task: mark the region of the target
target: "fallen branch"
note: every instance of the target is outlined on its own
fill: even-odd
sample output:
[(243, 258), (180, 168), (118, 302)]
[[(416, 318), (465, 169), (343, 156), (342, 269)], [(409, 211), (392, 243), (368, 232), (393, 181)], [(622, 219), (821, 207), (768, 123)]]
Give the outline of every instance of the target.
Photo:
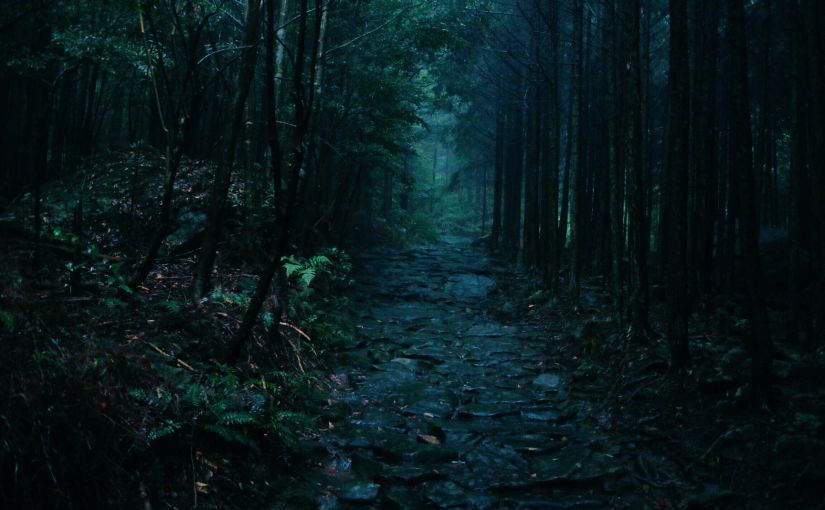
[(311, 342), (311, 338), (305, 333), (293, 325), (283, 322), (279, 322), (280, 325), (289, 327), (296, 331), (309, 341)]
[(301, 359), (298, 348), (296, 346), (292, 341), (292, 340), (288, 339), (288, 342), (295, 352), (299, 367), (302, 373), (306, 373), (302, 365)]

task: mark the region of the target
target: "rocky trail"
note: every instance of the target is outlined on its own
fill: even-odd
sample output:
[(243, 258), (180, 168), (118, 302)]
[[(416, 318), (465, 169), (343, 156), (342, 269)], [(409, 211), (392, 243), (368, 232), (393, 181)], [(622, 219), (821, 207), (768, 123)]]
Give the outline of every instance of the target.
[[(824, 445), (810, 435), (781, 434), (783, 430), (801, 432), (779, 415), (754, 419), (738, 417), (734, 400), (737, 377), (726, 372), (731, 357), (742, 353), (732, 342), (697, 348), (698, 361), (708, 368), (696, 368), (695, 379), (675, 379), (665, 374), (666, 362), (651, 349), (621, 350), (621, 335), (587, 334), (586, 317), (607, 321), (598, 288), (583, 288), (584, 311), (568, 320), (561, 311), (545, 313), (547, 320), (509, 312), (501, 282), (524, 287), (512, 269), (495, 263), (466, 238), (444, 237), (441, 244), (399, 251), (377, 250), (361, 255), (361, 270), (351, 297), (360, 311), (358, 341), (339, 356), (320, 433), (308, 440), (313, 457), (303, 474), (324, 493), (315, 501), (320, 509), (562, 509), (789, 508), (817, 508), (818, 499), (795, 492), (818, 468), (800, 473), (812, 453)], [(778, 474), (771, 475), (774, 444), (787, 449)], [(597, 362), (587, 346), (597, 340), (603, 356)]]
[(546, 334), (533, 327), (503, 324), (482, 313), (484, 303), (496, 289), (496, 269), (480, 248), (472, 248), (468, 239), (448, 237), (443, 244), (399, 252), (381, 251), (366, 254), (361, 261), (369, 271), (359, 276), (354, 298), (363, 311), (359, 319), (360, 343), (346, 354), (334, 380), (336, 388), (333, 396), (342, 415), (332, 414), (321, 441), (334, 457), (312, 474), (329, 492), (317, 502), (320, 508), (476, 508), (621, 508), (634, 501), (634, 477), (628, 477), (622, 454), (629, 447), (585, 427), (580, 418), (589, 414), (596, 402), (582, 399), (569, 391), (570, 375), (548, 358)]

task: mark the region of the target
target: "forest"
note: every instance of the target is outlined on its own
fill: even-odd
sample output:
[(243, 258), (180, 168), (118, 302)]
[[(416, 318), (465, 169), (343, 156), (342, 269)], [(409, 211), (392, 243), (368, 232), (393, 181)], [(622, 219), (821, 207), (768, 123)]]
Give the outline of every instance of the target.
[(825, 53), (825, 2), (804, 0), (0, 0), (0, 472), (0, 504), (3, 508), (278, 509), (811, 509), (825, 506)]

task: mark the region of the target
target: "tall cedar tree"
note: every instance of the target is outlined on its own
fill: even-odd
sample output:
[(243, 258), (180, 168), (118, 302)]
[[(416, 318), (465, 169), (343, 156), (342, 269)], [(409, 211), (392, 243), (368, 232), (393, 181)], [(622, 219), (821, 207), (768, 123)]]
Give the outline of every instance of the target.
[(626, 19), (626, 47), (625, 82), (627, 113), (626, 164), (629, 176), (629, 184), (627, 197), (630, 268), (628, 315), (628, 334), (631, 340), (638, 340), (646, 338), (650, 329), (648, 321), (648, 277), (646, 263), (646, 248), (644, 223), (645, 219), (644, 203), (645, 197), (645, 187), (641, 156), (642, 137), (641, 122), (641, 86), (639, 44), (640, 16), (640, 0), (627, 0), (626, 5), (627, 12)]
[(574, 49), (570, 107), (571, 111), (571, 126), (568, 134), (571, 138), (569, 200), (570, 243), (568, 253), (568, 298), (570, 306), (577, 310), (580, 306), (579, 249), (581, 218), (579, 212), (580, 200), (579, 185), (581, 178), (581, 147), (582, 143), (580, 125), (581, 121), (583, 56), (583, 5), (581, 0), (574, 0), (573, 19), (573, 39)]
[(687, 225), (688, 213), (688, 160), (689, 112), (690, 108), (687, 9), (687, 0), (669, 0), (671, 26), (670, 37), (670, 64), (669, 68), (670, 110), (668, 136), (668, 173), (670, 197), (669, 201), (671, 226), (669, 230), (670, 240), (667, 303), (668, 337), (671, 370), (679, 370), (689, 362), (688, 320), (690, 309), (687, 297), (688, 291), (687, 253), (688, 245)]
[(748, 292), (746, 302), (749, 325), (747, 337), (747, 346), (753, 360), (752, 381), (753, 402), (758, 405), (768, 401), (771, 386), (772, 368), (772, 345), (769, 318), (766, 307), (761, 279), (762, 275), (758, 245), (759, 233), (755, 203), (755, 182), (752, 158), (752, 140), (749, 109), (747, 55), (745, 24), (745, 14), (743, 0), (727, 0), (731, 61), (731, 119), (730, 166), (739, 178), (740, 212), (740, 239)]

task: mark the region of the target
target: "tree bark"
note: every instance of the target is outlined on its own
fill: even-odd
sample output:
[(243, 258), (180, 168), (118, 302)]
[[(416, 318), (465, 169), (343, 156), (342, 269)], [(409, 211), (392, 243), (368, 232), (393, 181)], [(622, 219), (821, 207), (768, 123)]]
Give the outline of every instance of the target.
[[(504, 166), (504, 148), (505, 144), (504, 117), (504, 109), (502, 103), (496, 104), (496, 120), (494, 173), (493, 194), (493, 218), (491, 230), (490, 248), (495, 251), (499, 246), (501, 234), (502, 216), (502, 198)], [(499, 86), (499, 97), (501, 94), (501, 90)]]
[(731, 56), (731, 168), (736, 171), (740, 181), (740, 239), (748, 291), (746, 302), (749, 322), (749, 331), (747, 337), (747, 346), (753, 359), (753, 365), (751, 383), (753, 403), (760, 406), (768, 401), (770, 395), (772, 371), (772, 345), (769, 320), (761, 283), (762, 276), (758, 246), (759, 236), (755, 202), (755, 182), (752, 155), (752, 140), (749, 109), (746, 36), (745, 29), (745, 13), (743, 0), (727, 0), (729, 21)]
[(206, 227), (197, 268), (192, 284), (192, 296), (199, 301), (208, 291), (217, 251), (217, 246), (221, 237), (228, 190), (231, 182), (232, 167), (234, 162), (238, 135), (245, 105), (254, 76), (260, 27), (260, 14), (259, 1), (247, 0), (244, 34), (242, 43), (247, 49), (241, 58), (238, 73), (238, 86), (231, 106), (227, 109), (224, 126), (221, 151), (210, 196)]
[(805, 115), (804, 100), (802, 96), (802, 88), (806, 81), (806, 59), (802, 55), (804, 46), (801, 35), (803, 31), (803, 23), (801, 19), (797, 0), (790, 0), (790, 8), (789, 39), (791, 43), (792, 74), (790, 124), (791, 130), (791, 153), (790, 158), (788, 224), (789, 242), (789, 262), (787, 295), (788, 307), (788, 314), (786, 334), (786, 341), (794, 345), (799, 343), (800, 328), (801, 284), (799, 273), (802, 207), (801, 198), (804, 192), (801, 185), (807, 169), (807, 134), (804, 123)]
[(627, 0), (627, 24), (625, 73), (626, 103), (628, 110), (627, 134), (626, 142), (627, 150), (626, 165), (629, 175), (629, 187), (627, 196), (630, 269), (628, 316), (628, 335), (631, 341), (647, 338), (650, 328), (648, 321), (648, 277), (646, 263), (646, 244), (644, 238), (644, 202), (645, 192), (644, 173), (640, 156), (642, 138), (641, 127), (641, 89), (639, 43), (640, 7), (639, 0)]
[[(234, 365), (251, 333), (264, 302), (269, 297), (269, 288), (276, 273), (282, 266), (281, 258), (288, 244), (290, 226), (292, 222), (301, 181), (305, 179), (305, 174), (302, 170), (306, 149), (306, 138), (309, 133), (313, 105), (317, 104), (311, 94), (302, 94), (307, 27), (307, 0), (301, 0), (300, 5), (298, 36), (292, 83), (292, 97), (295, 105), (292, 137), (291, 142), (292, 151), (290, 161), (287, 186), (284, 204), (284, 210), (276, 225), (275, 241), (266, 265), (239, 328), (235, 334), (225, 360), (227, 365)], [(315, 11), (317, 26), (322, 22), (317, 17), (326, 16), (326, 3), (322, 0), (317, 0)], [(316, 29), (313, 49), (323, 51), (323, 40), (318, 39), (325, 36), (325, 31)], [(314, 87), (315, 76), (311, 76), (309, 87)]]
[(570, 220), (570, 246), (568, 254), (568, 295), (569, 305), (576, 310), (580, 307), (579, 247), (579, 230), (581, 223), (581, 217), (579, 213), (579, 182), (581, 178), (581, 129), (582, 79), (583, 33), (582, 29), (583, 17), (583, 5), (581, 0), (574, 0), (573, 15), (573, 38), (574, 50), (571, 91), (571, 137), (569, 208)]
[(688, 33), (687, 18), (687, 0), (669, 0), (671, 18), (669, 83), (670, 93), (669, 140), (668, 175), (670, 182), (670, 199), (667, 204), (671, 208), (669, 233), (670, 237), (667, 306), (669, 361), (671, 370), (680, 370), (689, 362), (688, 320), (691, 312), (687, 298), (688, 290), (687, 253), (688, 249), (687, 221), (688, 217), (688, 185), (689, 111), (690, 107)]
[(607, 46), (608, 63), (607, 106), (608, 124), (610, 199), (611, 266), (610, 281), (610, 295), (615, 319), (621, 322), (623, 305), (623, 283), (621, 273), (621, 266), (624, 247), (624, 236), (622, 225), (623, 206), (621, 196), (624, 181), (619, 163), (619, 139), (617, 103), (618, 73), (618, 64), (616, 27), (615, 2), (611, 2), (608, 6), (608, 39)]
[[(544, 118), (543, 135), (544, 146), (542, 200), (543, 207), (541, 236), (542, 240), (542, 252), (544, 271), (544, 280), (552, 295), (556, 297), (558, 290), (558, 269), (559, 255), (558, 228), (559, 156), (559, 114), (558, 102), (559, 80), (558, 64), (551, 64)], [(550, 0), (548, 4), (550, 39), (550, 57), (554, 62), (558, 60), (558, 6), (556, 0)]]

